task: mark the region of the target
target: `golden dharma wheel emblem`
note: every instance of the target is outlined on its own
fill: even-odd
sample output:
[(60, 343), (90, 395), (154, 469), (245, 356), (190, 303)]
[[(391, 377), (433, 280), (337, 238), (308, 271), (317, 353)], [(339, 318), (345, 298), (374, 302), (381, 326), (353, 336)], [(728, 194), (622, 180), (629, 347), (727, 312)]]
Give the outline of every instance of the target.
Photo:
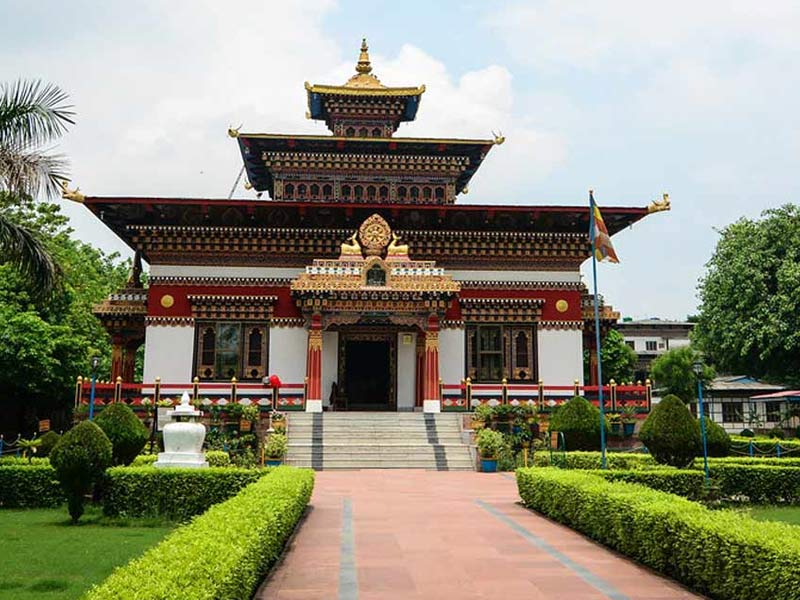
[(160, 302), (161, 306), (165, 308), (169, 308), (173, 306), (174, 304), (174, 298), (172, 295), (166, 294), (161, 297)]
[(561, 299), (556, 302), (555, 306), (557, 311), (561, 313), (563, 313), (567, 311), (569, 307), (569, 303), (565, 300)]
[(363, 222), (359, 229), (359, 238), (362, 246), (368, 256), (375, 256), (380, 255), (390, 242), (391, 236), (391, 229), (388, 223), (379, 214), (374, 214)]

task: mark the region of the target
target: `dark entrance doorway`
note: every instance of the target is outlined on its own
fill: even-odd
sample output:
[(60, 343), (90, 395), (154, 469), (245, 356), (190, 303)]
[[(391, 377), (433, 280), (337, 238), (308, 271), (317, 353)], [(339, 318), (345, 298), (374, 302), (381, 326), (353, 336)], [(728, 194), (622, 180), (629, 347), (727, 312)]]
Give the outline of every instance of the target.
[(390, 366), (391, 362), (391, 345), (389, 341), (345, 340), (345, 392), (347, 396), (347, 409), (352, 410), (387, 410), (392, 409), (392, 389), (393, 385)]

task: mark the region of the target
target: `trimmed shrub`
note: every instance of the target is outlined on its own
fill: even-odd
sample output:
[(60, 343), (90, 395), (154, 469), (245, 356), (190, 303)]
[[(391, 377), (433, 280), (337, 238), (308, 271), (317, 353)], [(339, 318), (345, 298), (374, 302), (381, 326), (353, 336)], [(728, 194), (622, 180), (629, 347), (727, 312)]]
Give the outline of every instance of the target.
[(69, 514), (75, 524), (83, 513), (84, 496), (90, 492), (93, 486), (102, 476), (105, 469), (112, 463), (112, 444), (99, 427), (91, 421), (83, 421), (63, 435), (51, 452), (50, 460), (67, 499)]
[(732, 446), (740, 452), (748, 452), (751, 445), (756, 453), (769, 453), (774, 454), (776, 451), (776, 445), (780, 445), (782, 449), (785, 449), (800, 453), (800, 440), (792, 439), (780, 439), (764, 437), (757, 437), (751, 438), (739, 436), (731, 436)]
[(49, 458), (39, 457), (29, 457), (31, 458), (12, 456), (8, 456), (0, 458), (0, 466), (4, 466), (19, 465), (23, 466), (40, 465), (50, 465), (50, 461)]
[(586, 472), (531, 468), (517, 470), (518, 491), (525, 505), (606, 545), (711, 597), (732, 600), (768, 600), (797, 598), (800, 587), (800, 540), (795, 526), (774, 522), (759, 522), (737, 511), (710, 510), (698, 503), (663, 492), (623, 482), (610, 482)]
[(46, 458), (61, 438), (59, 434), (54, 431), (48, 431), (39, 438), (39, 444), (37, 448), (37, 457)]
[(111, 404), (103, 409), (94, 421), (100, 427), (112, 443), (113, 449), (113, 465), (128, 465), (134, 460), (144, 447), (149, 438), (149, 432), (130, 407), (121, 402)]
[(226, 467), (231, 465), (231, 460), (229, 455), (227, 452), (219, 450), (210, 450), (205, 452), (205, 458), (211, 467)]
[[(558, 431), (564, 433), (566, 450), (600, 450), (600, 416), (599, 409), (582, 397), (576, 396), (555, 409), (550, 419), (549, 426), (550, 431)], [(608, 432), (608, 423), (604, 424)]]
[(63, 492), (56, 477), (54, 469), (46, 464), (38, 464), (30, 465), (18, 465), (0, 466), (0, 507), (7, 508), (47, 508), (60, 506), (65, 500)]
[(699, 429), (694, 418), (690, 413), (687, 407), (677, 396), (667, 395), (655, 406), (640, 429), (639, 438), (646, 446), (657, 462), (681, 468), (690, 465), (698, 453), (702, 453), (701, 439)]
[(740, 436), (743, 437), (754, 438), (755, 434), (751, 429), (745, 428), (740, 432)]
[(152, 466), (156, 462), (158, 457), (154, 454), (148, 455), (141, 455), (136, 456), (130, 465), (131, 467), (135, 467)]
[(107, 579), (88, 593), (87, 600), (171, 599), (198, 600), (221, 598), (232, 600), (249, 600), (263, 577), (278, 557), (309, 501), (313, 489), (314, 471), (285, 467), (279, 467), (225, 502), (214, 506), (185, 526), (179, 528), (139, 558), (118, 569)]
[(657, 468), (655, 469), (618, 470), (594, 470), (589, 472), (610, 481), (621, 481), (643, 485), (649, 488), (685, 497), (694, 500), (701, 500), (705, 495), (704, 472), (695, 470), (686, 470), (667, 468)]
[(103, 501), (103, 512), (109, 516), (144, 517), (160, 517), (176, 520), (185, 520), (206, 511), (210, 506), (228, 499), (244, 487), (266, 475), (269, 470), (213, 467), (200, 469), (180, 468), (154, 468), (150, 466), (136, 467), (113, 467), (106, 472)]
[[(733, 456), (713, 458), (709, 460), (709, 464), (737, 464), (755, 466), (760, 465), (786, 467), (800, 467), (800, 457), (793, 455), (795, 457), (761, 457)], [(694, 460), (694, 468), (703, 468), (702, 457)]]
[[(730, 454), (731, 442), (730, 437), (723, 427), (709, 418), (705, 418), (705, 422), (708, 457), (725, 457)], [(698, 432), (700, 432), (700, 422), (698, 418), (697, 421)], [(699, 456), (702, 456), (702, 436), (701, 439), (701, 446)]]
[[(625, 470), (651, 468), (656, 465), (653, 457), (647, 454), (640, 454), (609, 452), (606, 456), (608, 469), (621, 469)], [(581, 452), (577, 451), (565, 453), (562, 462), (560, 454), (556, 454), (556, 460), (563, 463), (563, 467), (567, 469), (592, 470), (601, 468), (601, 452)], [(535, 453), (533, 461), (534, 466), (540, 466), (544, 467), (551, 466), (551, 455), (547, 452), (541, 451)]]
[(794, 466), (780, 466), (769, 464), (742, 464), (724, 463), (717, 460), (709, 463), (710, 476), (719, 484), (722, 495), (731, 500), (745, 500), (751, 503), (771, 504), (790, 503), (800, 503), (800, 467)]

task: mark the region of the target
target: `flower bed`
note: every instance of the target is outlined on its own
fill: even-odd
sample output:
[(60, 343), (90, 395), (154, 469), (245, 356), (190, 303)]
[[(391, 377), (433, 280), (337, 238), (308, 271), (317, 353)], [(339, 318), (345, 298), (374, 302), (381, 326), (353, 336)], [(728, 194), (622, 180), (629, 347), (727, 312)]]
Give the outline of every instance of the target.
[(768, 600), (798, 598), (800, 587), (800, 542), (794, 526), (778, 523), (757, 522), (744, 514), (723, 510), (711, 511), (700, 504), (674, 495), (623, 482), (610, 482), (590, 473), (555, 469), (530, 468), (517, 470), (518, 491), (525, 505), (695, 589), (714, 598), (734, 600)]
[(19, 464), (0, 466), (0, 507), (7, 508), (41, 508), (56, 507), (65, 502), (65, 498), (55, 474), (55, 470), (48, 464)]
[(312, 471), (280, 466), (243, 490), (233, 498), (212, 507), (205, 513), (174, 532), (158, 545), (116, 571), (104, 582), (87, 595), (88, 600), (147, 600), (180, 598), (186, 600), (223, 598), (231, 600), (249, 599), (267, 571), (277, 558), (308, 503), (313, 489), (314, 475)]
[(202, 513), (215, 504), (228, 499), (244, 487), (267, 474), (269, 469), (245, 469), (226, 467), (213, 467), (201, 469), (162, 468), (144, 467), (115, 467), (107, 470), (103, 488), (103, 512), (109, 516), (148, 517), (155, 516), (178, 520), (183, 520)]

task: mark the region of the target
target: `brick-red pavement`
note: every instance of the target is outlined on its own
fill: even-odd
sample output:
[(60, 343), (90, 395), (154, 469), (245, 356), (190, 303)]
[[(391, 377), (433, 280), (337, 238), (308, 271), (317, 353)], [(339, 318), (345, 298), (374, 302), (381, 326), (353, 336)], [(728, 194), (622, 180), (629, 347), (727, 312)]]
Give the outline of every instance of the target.
[[(534, 600), (539, 599), (663, 599), (700, 598), (673, 582), (658, 576), (567, 529), (521, 507), (513, 479), (507, 475), (464, 472), (392, 471), (367, 470), (363, 471), (318, 472), (311, 512), (290, 546), (284, 560), (261, 589), (256, 598), (285, 600), (458, 599)], [(342, 529), (350, 521), (354, 552), (348, 559), (347, 531)]]

